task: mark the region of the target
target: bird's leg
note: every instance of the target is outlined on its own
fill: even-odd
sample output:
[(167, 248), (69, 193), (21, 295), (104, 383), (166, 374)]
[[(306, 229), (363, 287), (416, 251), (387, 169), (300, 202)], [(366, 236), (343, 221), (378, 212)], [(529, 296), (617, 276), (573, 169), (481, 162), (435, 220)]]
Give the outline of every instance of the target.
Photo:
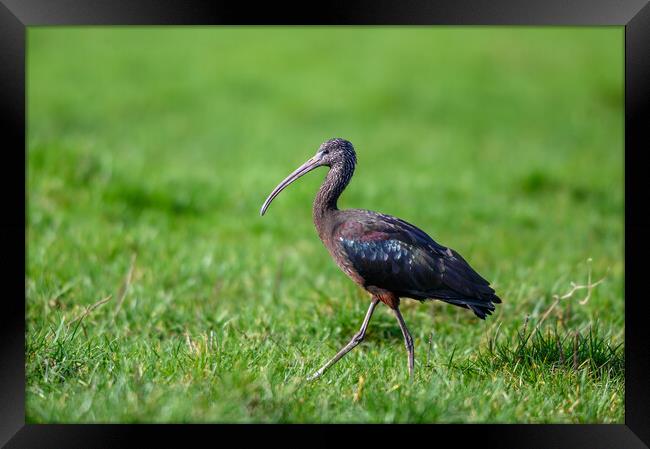
[(414, 346), (412, 338), (405, 323), (400, 311), (398, 307), (393, 309), (393, 310), (397, 319), (404, 337), (405, 343), (406, 348), (408, 352), (408, 362), (409, 376), (412, 380), (414, 368)]
[(363, 340), (371, 317), (375, 308), (379, 302), (378, 298), (373, 297), (373, 298), (360, 329), (344, 347), (330, 360), (317, 371), (306, 379), (308, 380), (314, 380), (321, 376), (327, 369), (333, 365)]

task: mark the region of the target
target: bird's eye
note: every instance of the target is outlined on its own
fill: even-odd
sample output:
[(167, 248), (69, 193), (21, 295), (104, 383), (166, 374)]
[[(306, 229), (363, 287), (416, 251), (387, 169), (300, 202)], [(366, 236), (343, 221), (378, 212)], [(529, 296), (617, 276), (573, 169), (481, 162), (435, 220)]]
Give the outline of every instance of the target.
[(323, 150), (322, 153), (324, 155), (329, 154), (329, 150)]

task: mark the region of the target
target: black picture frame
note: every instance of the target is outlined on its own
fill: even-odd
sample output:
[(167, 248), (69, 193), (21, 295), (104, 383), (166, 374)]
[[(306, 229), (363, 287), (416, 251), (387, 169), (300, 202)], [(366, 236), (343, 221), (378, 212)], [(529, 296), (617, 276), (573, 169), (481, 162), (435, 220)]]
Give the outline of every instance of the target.
[[(141, 425), (38, 425), (25, 423), (25, 330), (26, 204), (26, 106), (25, 97), (26, 27), (49, 25), (209, 25), (249, 25), (266, 24), (289, 25), (334, 24), (353, 25), (617, 25), (625, 28), (625, 424), (551, 425), (547, 424), (398, 426), (368, 426), (361, 433), (378, 438), (410, 436), (401, 443), (415, 442), (412, 431), (418, 433), (433, 445), (454, 440), (454, 446), (493, 447), (647, 448), (650, 443), (650, 327), (645, 322), (648, 302), (643, 273), (646, 268), (643, 257), (649, 253), (650, 216), (648, 212), (647, 165), (643, 163), (644, 152), (650, 147), (646, 132), (649, 123), (650, 95), (650, 6), (647, 0), (579, 0), (494, 1), (412, 0), (397, 2), (384, 0), (350, 1), (333, 5), (317, 4), (257, 5), (186, 0), (174, 3), (168, 0), (0, 0), (0, 122), (4, 137), (2, 189), (3, 211), (0, 229), (2, 254), (0, 271), (4, 277), (4, 306), (1, 313), (0, 414), (0, 443), (10, 447), (109, 447), (130, 445), (137, 434), (147, 438), (147, 447), (181, 438), (193, 445), (204, 439), (219, 444), (225, 430), (235, 430), (240, 445), (279, 430), (277, 426), (257, 426), (253, 433), (238, 427)], [(335, 433), (323, 426), (279, 426), (295, 443), (333, 442)], [(337, 426), (336, 432), (350, 430), (351, 426)], [(317, 441), (313, 432), (323, 436)]]

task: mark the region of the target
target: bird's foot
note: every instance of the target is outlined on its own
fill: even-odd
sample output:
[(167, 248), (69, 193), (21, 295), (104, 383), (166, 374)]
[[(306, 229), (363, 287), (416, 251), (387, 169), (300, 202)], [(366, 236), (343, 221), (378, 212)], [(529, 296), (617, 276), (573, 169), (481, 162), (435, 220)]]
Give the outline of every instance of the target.
[(322, 375), (322, 371), (320, 370), (317, 371), (311, 375), (307, 377), (307, 381), (313, 381), (320, 377)]
[(313, 381), (317, 379), (322, 376), (325, 371), (333, 364), (334, 360), (332, 360), (327, 363), (321, 367), (311, 375), (307, 377), (307, 381)]

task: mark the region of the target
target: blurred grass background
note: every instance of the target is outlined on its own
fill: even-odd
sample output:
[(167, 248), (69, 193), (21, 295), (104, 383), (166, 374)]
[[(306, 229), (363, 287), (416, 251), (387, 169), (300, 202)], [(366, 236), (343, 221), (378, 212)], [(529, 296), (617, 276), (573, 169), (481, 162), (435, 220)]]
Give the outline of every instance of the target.
[[(29, 27), (28, 36), (27, 420), (36, 422), (623, 422), (623, 28), (376, 27), (240, 28)], [(366, 295), (338, 270), (312, 229), (311, 202), (326, 169), (310, 174), (281, 194), (263, 219), (257, 211), (272, 188), (330, 137), (343, 137), (355, 143), (360, 165), (339, 206), (371, 209), (395, 215), (421, 227), (439, 242), (457, 250), (494, 285), (504, 302), (485, 323), (464, 310), (433, 301), (424, 305), (405, 299), (403, 310), (416, 344), (416, 378), (408, 384), (403, 340), (393, 317), (381, 308), (372, 319), (366, 341), (314, 384), (302, 380), (349, 340), (360, 324), (368, 304)], [(590, 265), (594, 280), (607, 276), (582, 306), (583, 291), (553, 307), (553, 295), (568, 292), (571, 282), (585, 283)]]

